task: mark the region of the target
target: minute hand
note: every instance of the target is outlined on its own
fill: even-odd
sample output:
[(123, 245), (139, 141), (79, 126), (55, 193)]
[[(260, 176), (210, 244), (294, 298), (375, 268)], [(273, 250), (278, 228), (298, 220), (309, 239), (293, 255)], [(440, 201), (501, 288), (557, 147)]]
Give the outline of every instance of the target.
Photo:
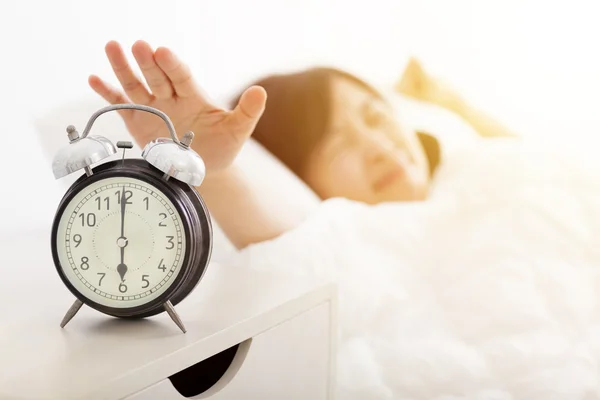
[(120, 263), (117, 267), (117, 271), (120, 275), (121, 281), (124, 281), (124, 277), (128, 269), (124, 261), (124, 256), (125, 248), (127, 244), (127, 240), (124, 235), (124, 229), (125, 211), (126, 205), (125, 190), (124, 186), (121, 196), (121, 235), (119, 239), (122, 242), (119, 244), (120, 248)]
[[(125, 215), (126, 203), (125, 192), (125, 188), (124, 186), (122, 191), (121, 198), (121, 202), (120, 200), (121, 206), (121, 237), (125, 238), (124, 233), (124, 225)], [(123, 263), (123, 259), (121, 259), (121, 263)]]

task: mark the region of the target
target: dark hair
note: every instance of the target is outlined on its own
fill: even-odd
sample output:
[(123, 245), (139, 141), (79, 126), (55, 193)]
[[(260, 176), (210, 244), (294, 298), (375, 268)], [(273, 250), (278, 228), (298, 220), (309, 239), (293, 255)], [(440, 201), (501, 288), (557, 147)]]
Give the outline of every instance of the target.
[[(263, 87), (267, 93), (267, 103), (263, 114), (254, 130), (252, 137), (266, 149), (279, 159), (295, 174), (302, 177), (309, 156), (324, 138), (330, 122), (332, 99), (332, 83), (335, 78), (343, 77), (355, 83), (380, 98), (384, 98), (374, 88), (355, 76), (344, 71), (329, 67), (316, 67), (305, 70), (294, 72), (270, 75), (252, 83)], [(232, 103), (233, 108), (239, 100), (238, 96)]]

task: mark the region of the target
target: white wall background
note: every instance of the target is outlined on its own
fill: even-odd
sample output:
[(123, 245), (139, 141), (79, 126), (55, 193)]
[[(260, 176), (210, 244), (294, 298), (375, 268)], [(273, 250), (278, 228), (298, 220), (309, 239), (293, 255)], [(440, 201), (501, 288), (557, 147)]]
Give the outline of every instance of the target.
[[(56, 107), (79, 104), (81, 98), (93, 96), (87, 85), (87, 75), (95, 73), (115, 81), (103, 51), (104, 43), (113, 38), (129, 47), (139, 37), (154, 45), (170, 45), (192, 66), (207, 92), (219, 99), (224, 98), (258, 75), (317, 63), (336, 65), (357, 73), (379, 84), (392, 84), (398, 77), (409, 55), (416, 55), (436, 74), (458, 87), (474, 102), (525, 135), (575, 138), (586, 141), (588, 146), (600, 144), (600, 59), (597, 40), (600, 36), (599, 3), (591, 0), (417, 0), (344, 0), (257, 0), (181, 1), (154, 0), (134, 1), (14, 0), (0, 4), (0, 107), (4, 153), (0, 165), (9, 176), (10, 187), (23, 189), (27, 182), (34, 182), (41, 191), (51, 187), (50, 161), (37, 145), (34, 119), (51, 116)], [(2, 199), (2, 209), (14, 203)], [(61, 132), (42, 132), (46, 135), (65, 135)]]
[(589, 0), (505, 0), (499, 1), (453, 0), (395, 0), (346, 1), (336, 0), (271, 0), (169, 1), (165, 0), (119, 1), (4, 1), (0, 7), (0, 41), (2, 52), (2, 85), (5, 101), (9, 98), (37, 113), (45, 112), (49, 105), (72, 101), (89, 90), (86, 83), (87, 74), (94, 73), (113, 78), (103, 53), (103, 44), (111, 38), (130, 46), (136, 38), (143, 38), (155, 45), (171, 45), (192, 65), (207, 91), (217, 97), (228, 94), (253, 77), (279, 69), (296, 68), (315, 63), (330, 63), (346, 68), (382, 83), (391, 82), (397, 78), (409, 53), (419, 56), (432, 71), (459, 87), (479, 104), (517, 127), (525, 134), (574, 130), (586, 132), (598, 122), (600, 63), (597, 41), (600, 36), (600, 3)]

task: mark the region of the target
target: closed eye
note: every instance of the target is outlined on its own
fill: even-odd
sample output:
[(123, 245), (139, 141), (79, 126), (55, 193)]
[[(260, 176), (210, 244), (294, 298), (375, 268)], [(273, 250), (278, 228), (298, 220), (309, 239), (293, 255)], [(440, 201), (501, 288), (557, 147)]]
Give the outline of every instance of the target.
[(382, 105), (381, 101), (372, 99), (364, 103), (362, 115), (363, 119), (366, 126), (370, 128), (378, 128), (388, 124), (390, 118), (389, 114), (389, 110)]

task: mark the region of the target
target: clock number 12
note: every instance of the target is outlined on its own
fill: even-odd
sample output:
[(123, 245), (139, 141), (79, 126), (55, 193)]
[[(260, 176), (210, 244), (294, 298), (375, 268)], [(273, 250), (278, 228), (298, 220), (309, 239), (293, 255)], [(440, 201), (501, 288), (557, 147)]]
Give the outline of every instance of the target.
[[(129, 190), (125, 190), (125, 196), (126, 204), (131, 204), (133, 203), (129, 200), (132, 198), (133, 194), (133, 192)], [(120, 190), (115, 192), (115, 195), (117, 199), (117, 204), (121, 204), (122, 191)]]

